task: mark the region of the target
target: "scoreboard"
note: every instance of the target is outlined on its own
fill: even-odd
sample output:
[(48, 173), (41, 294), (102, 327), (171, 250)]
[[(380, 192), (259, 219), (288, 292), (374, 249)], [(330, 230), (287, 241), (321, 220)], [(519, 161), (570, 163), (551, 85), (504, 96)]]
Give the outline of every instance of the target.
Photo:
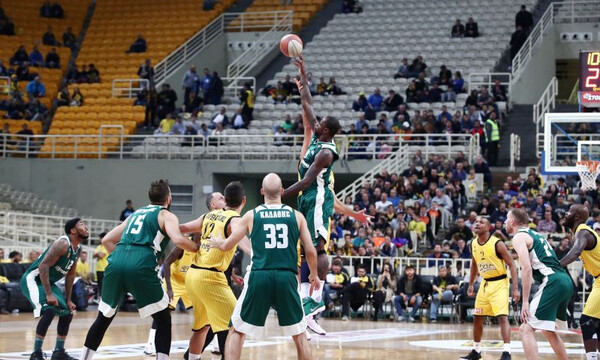
[(600, 51), (580, 51), (579, 58), (579, 79), (580, 101), (581, 105), (588, 107), (600, 107)]

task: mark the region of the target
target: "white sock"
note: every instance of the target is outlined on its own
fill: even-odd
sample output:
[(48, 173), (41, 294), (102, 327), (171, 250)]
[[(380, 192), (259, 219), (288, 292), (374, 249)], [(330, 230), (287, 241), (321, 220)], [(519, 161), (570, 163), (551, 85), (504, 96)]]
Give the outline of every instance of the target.
[(156, 355), (156, 359), (159, 360), (169, 360), (169, 356), (165, 354), (161, 353), (157, 353)]
[(93, 355), (95, 354), (95, 351), (85, 347), (84, 348), (81, 359), (84, 360), (89, 360), (93, 359)]
[(325, 281), (321, 280), (320, 283), (320, 287), (317, 291), (317, 289), (313, 289), (313, 292), (311, 296), (317, 303), (321, 301), (322, 299), (323, 285), (324, 287)]
[(150, 329), (148, 337), (147, 346), (152, 347), (154, 347), (155, 338), (156, 334), (156, 329)]
[(303, 299), (310, 296), (309, 294), (310, 292), (310, 283), (301, 283), (300, 286), (300, 295), (302, 299)]
[(511, 353), (511, 344), (509, 343), (504, 343), (503, 346), (503, 352), (506, 352)]
[(586, 354), (586, 360), (597, 360), (598, 358), (598, 353), (596, 352), (589, 352), (587, 353)]
[(478, 353), (482, 352), (481, 351), (481, 343), (479, 342), (473, 342), (473, 350), (474, 350)]
[(189, 360), (200, 360), (201, 355), (199, 354), (194, 354), (190, 353), (189, 356)]

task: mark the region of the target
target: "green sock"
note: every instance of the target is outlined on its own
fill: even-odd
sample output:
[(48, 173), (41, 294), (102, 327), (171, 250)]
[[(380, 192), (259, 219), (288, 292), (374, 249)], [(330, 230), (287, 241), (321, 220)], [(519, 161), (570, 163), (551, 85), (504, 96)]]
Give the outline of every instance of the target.
[(63, 339), (57, 338), (55, 346), (55, 350), (65, 349), (64, 348), (65, 339)]
[(40, 339), (36, 337), (34, 341), (34, 351), (40, 351), (42, 348), (44, 340), (43, 338), (41, 339)]

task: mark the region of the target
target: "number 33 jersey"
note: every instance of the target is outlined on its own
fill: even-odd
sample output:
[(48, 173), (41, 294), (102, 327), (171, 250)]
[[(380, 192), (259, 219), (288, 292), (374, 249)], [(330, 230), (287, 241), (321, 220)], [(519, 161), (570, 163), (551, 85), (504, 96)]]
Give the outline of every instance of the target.
[(296, 273), (298, 268), (298, 253), (297, 249), (300, 233), (295, 212), (292, 208), (286, 205), (263, 205), (256, 207), (253, 211), (254, 215), (252, 231), (251, 230), (250, 238), (252, 245), (252, 265), (251, 270), (289, 270)]
[(192, 263), (198, 267), (217, 270), (223, 272), (228, 268), (235, 253), (237, 246), (227, 251), (222, 251), (218, 249), (210, 247), (206, 240), (212, 237), (220, 237), (222, 240), (228, 237), (227, 229), (231, 220), (240, 216), (236, 211), (223, 209), (212, 211), (206, 214), (203, 219), (202, 226), (201, 241), (199, 245), (199, 249)]

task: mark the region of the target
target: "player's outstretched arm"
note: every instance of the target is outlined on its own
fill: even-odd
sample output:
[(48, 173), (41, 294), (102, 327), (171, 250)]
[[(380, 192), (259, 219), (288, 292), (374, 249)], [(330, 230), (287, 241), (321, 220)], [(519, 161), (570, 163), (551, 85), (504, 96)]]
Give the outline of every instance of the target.
[(512, 297), (515, 302), (519, 302), (520, 298), (520, 295), (518, 287), (518, 273), (512, 257), (505, 243), (500, 241), (496, 243), (496, 250), (504, 261), (508, 266), (511, 274), (512, 286)]
[(312, 104), (312, 97), (310, 93), (308, 81), (307, 73), (303, 57), (304, 56), (300, 55), (292, 62), (299, 68), (300, 79), (300, 83), (295, 78), (294, 80), (299, 88), (302, 108), (309, 126), (314, 133), (316, 118)]
[(309, 169), (303, 179), (297, 182), (288, 188), (284, 191), (283, 198), (295, 196), (301, 191), (307, 188), (317, 177), (322, 170), (331, 165), (334, 160), (333, 153), (329, 150), (325, 151), (320, 151), (315, 158), (314, 162)]
[(205, 240), (211, 248), (217, 248), (223, 251), (227, 251), (235, 247), (247, 235), (253, 220), (253, 211), (249, 210), (242, 218), (234, 219), (231, 221), (237, 220), (231, 227), (231, 232), (229, 236), (225, 239), (217, 238), (210, 238)]
[(357, 212), (349, 208), (345, 205), (342, 202), (334, 193), (334, 211), (340, 214), (349, 216), (353, 218), (361, 223), (365, 226), (369, 226), (372, 225), (372, 220), (373, 216), (366, 214), (366, 208), (361, 210)]
[(575, 236), (575, 240), (573, 245), (571, 249), (560, 261), (560, 265), (564, 267), (578, 259), (584, 250), (588, 249), (588, 244), (595, 244), (595, 239), (592, 234), (586, 231), (579, 231)]
[(308, 266), (310, 271), (309, 280), (311, 284), (311, 294), (313, 289), (319, 289), (320, 285), (320, 280), (318, 275), (317, 264), (317, 252), (313, 244), (311, 235), (307, 225), (305, 217), (299, 212), (295, 211), (296, 216), (300, 233), (300, 240), (304, 249), (305, 254)]
[(531, 263), (530, 263), (528, 246), (527, 241), (529, 236), (523, 233), (517, 233), (513, 238), (513, 246), (518, 255), (521, 268), (522, 284), (522, 303), (521, 318), (522, 322), (526, 322), (529, 317), (529, 299), (531, 287), (533, 281)]
[(52, 293), (51, 289), (51, 285), (49, 279), (49, 271), (50, 267), (54, 266), (60, 257), (65, 255), (68, 251), (69, 245), (68, 241), (64, 239), (61, 239), (54, 242), (50, 247), (48, 251), (43, 259), (40, 264), (38, 268), (40, 280), (47, 298), (47, 303), (50, 305), (58, 306), (57, 300)]
[(184, 250), (178, 247), (174, 247), (172, 251), (168, 255), (165, 259), (163, 265), (163, 272), (165, 280), (167, 291), (168, 298), (171, 302), (173, 298), (173, 293), (171, 281), (170, 276), (171, 278), (171, 271), (170, 266), (178, 259), (183, 255)]
[(161, 215), (163, 216), (164, 224), (164, 229), (167, 234), (176, 246), (183, 249), (188, 251), (195, 252), (198, 250), (198, 245), (182, 234), (180, 230), (180, 226), (178, 218), (175, 215), (168, 211), (161, 211)]
[(106, 249), (109, 254), (113, 252), (117, 244), (120, 240), (123, 233), (128, 223), (127, 220), (125, 221), (108, 232), (102, 240), (102, 244)]
[(191, 221), (180, 225), (180, 231), (187, 234), (194, 233), (198, 233), (202, 231), (202, 229), (204, 214), (197, 219)]

